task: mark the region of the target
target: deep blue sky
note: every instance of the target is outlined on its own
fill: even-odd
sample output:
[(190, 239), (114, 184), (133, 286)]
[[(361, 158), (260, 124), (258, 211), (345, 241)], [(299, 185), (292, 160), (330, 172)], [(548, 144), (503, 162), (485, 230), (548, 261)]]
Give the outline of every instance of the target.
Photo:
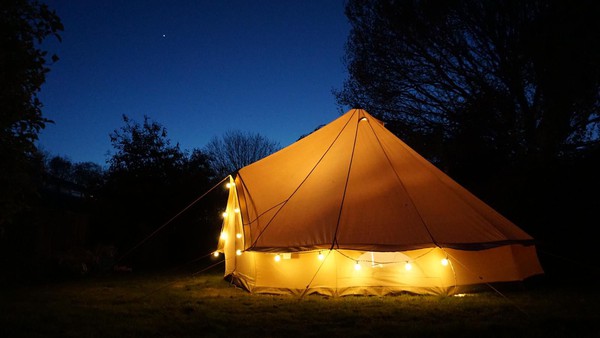
[(112, 150), (108, 133), (123, 126), (122, 115), (126, 115), (141, 123), (145, 115), (167, 128), (169, 139), (185, 150), (203, 147), (214, 137), (234, 129), (261, 134), (285, 147), (317, 127), (338, 117), (346, 108), (339, 109), (331, 90), (341, 87), (347, 74), (343, 63), (344, 47), (350, 28), (344, 13), (344, 0), (288, 0), (256, 1), (205, 0), (175, 1), (121, 1), (45, 0), (57, 13), (65, 27), (62, 43), (46, 43), (45, 47), (59, 56), (60, 60), (52, 66), (40, 93), (44, 116), (55, 121), (41, 132), (39, 146), (52, 155), (66, 156), (75, 162), (90, 161), (103, 165)]

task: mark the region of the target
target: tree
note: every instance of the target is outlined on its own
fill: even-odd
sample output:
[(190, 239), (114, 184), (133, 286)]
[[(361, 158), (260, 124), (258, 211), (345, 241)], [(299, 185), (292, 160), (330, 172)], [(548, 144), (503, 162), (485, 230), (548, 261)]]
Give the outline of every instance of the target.
[(46, 163), (45, 188), (53, 188), (58, 192), (62, 188), (69, 187), (73, 189), (87, 197), (93, 196), (102, 186), (104, 182), (104, 170), (99, 164), (91, 162), (79, 162), (73, 163), (68, 157), (62, 156), (52, 156)]
[(213, 137), (209, 143), (205, 146), (205, 152), (209, 157), (210, 164), (212, 168), (220, 177), (224, 177), (235, 172), (239, 169), (263, 158), (280, 149), (279, 142), (272, 141), (257, 133), (247, 133), (237, 130), (232, 130), (227, 132), (221, 137)]
[(113, 131), (110, 135), (111, 144), (116, 151), (109, 160), (109, 173), (114, 174), (121, 172), (135, 172), (142, 171), (149, 175), (158, 175), (159, 177), (165, 177), (171, 169), (175, 168), (181, 165), (184, 156), (178, 145), (172, 146), (168, 138), (166, 129), (160, 124), (150, 120), (148, 116), (144, 116), (144, 121), (142, 125), (129, 119), (126, 115), (121, 116), (126, 125), (117, 130)]
[[(48, 36), (54, 36), (60, 41), (59, 32), (64, 30), (59, 17), (45, 5), (35, 1), (17, 0), (13, 1), (3, 1), (0, 7), (0, 86), (0, 227), (26, 207), (28, 198), (36, 188), (31, 176), (41, 165), (35, 144), (39, 133), (50, 121), (42, 115), (42, 104), (37, 96), (49, 70), (47, 52), (39, 48), (41, 44)], [(58, 58), (54, 55), (51, 58), (54, 63)]]
[(147, 233), (152, 226), (157, 226), (156, 221), (165, 219), (172, 213), (176, 182), (181, 173), (184, 156), (178, 145), (172, 146), (168, 137), (166, 129), (160, 124), (144, 116), (144, 122), (140, 124), (124, 115), (123, 120), (125, 125), (109, 134), (113, 148), (117, 151), (108, 160), (109, 166), (106, 185), (102, 197), (106, 215), (110, 216), (107, 222), (111, 222), (116, 228), (107, 228), (103, 230), (114, 230), (114, 235), (123, 236), (125, 241), (131, 241), (141, 234)]
[(599, 144), (600, 111), (600, 20), (600, 4), (595, 1), (566, 2), (557, 0), (431, 1), (390, 0), (368, 1), (350, 0), (346, 6), (346, 14), (352, 26), (346, 49), (346, 60), (349, 76), (342, 89), (336, 92), (338, 102), (343, 105), (364, 108), (388, 123), (388, 127), (430, 158), (444, 165), (474, 175), (478, 172), (525, 161), (542, 166), (562, 157), (578, 156)]
[[(179, 212), (201, 194), (207, 190), (213, 176), (209, 168), (206, 155), (196, 149), (190, 154), (180, 149), (178, 144), (172, 146), (165, 127), (145, 116), (142, 125), (123, 115), (125, 125), (109, 134), (115, 153), (108, 159), (109, 167), (104, 188), (100, 195), (100, 210), (94, 236), (97, 241), (114, 245), (122, 250), (121, 254), (125, 253)], [(218, 217), (216, 211), (212, 210), (213, 219), (206, 217), (208, 209), (200, 207), (190, 212), (183, 221), (164, 230), (159, 238), (155, 238), (136, 252), (135, 260), (141, 264), (151, 264), (166, 263), (189, 251), (203, 249), (197, 244), (205, 243), (201, 231), (205, 234), (211, 233), (206, 226), (200, 226), (197, 222), (210, 222), (210, 224), (220, 224), (213, 218)]]
[(99, 164), (92, 162), (78, 162), (73, 165), (72, 172), (72, 179), (74, 183), (75, 183), (83, 189), (86, 195), (92, 195), (101, 188), (104, 182), (104, 170)]
[(73, 171), (74, 166), (70, 159), (66, 157), (58, 156), (54, 156), (49, 160), (47, 165), (48, 167), (48, 173), (56, 178), (67, 181), (72, 181)]

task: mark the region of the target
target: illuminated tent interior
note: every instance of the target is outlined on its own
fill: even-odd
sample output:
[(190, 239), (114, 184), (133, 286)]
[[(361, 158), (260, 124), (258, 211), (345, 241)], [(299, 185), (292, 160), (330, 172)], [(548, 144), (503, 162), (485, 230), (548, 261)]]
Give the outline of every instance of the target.
[(331, 296), (359, 295), (383, 295), (403, 292), (450, 295), (465, 292), (489, 283), (522, 281), (529, 277), (543, 273), (532, 237), (454, 181), (385, 128), (382, 123), (363, 110), (353, 109), (308, 136), (273, 154), (241, 169), (228, 183), (229, 195), (217, 252), (225, 254), (225, 278), (252, 293), (308, 295), (313, 293)]

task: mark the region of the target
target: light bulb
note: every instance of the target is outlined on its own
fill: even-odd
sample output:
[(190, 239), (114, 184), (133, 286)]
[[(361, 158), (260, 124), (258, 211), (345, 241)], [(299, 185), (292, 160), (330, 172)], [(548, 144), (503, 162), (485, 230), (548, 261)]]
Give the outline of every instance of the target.
[(235, 208), (234, 211), (235, 213), (239, 213), (240, 211), (240, 209), (239, 208)]
[(319, 252), (318, 257), (319, 260), (322, 261), (323, 261), (325, 257), (322, 253), (323, 252)]
[(413, 268), (412, 267), (411, 263), (407, 262), (405, 264), (405, 270), (409, 271)]
[(447, 258), (443, 258), (441, 261), (441, 263), (443, 266), (447, 266), (449, 262), (449, 261)]
[(222, 215), (223, 218), (226, 218), (228, 214), (227, 212), (223, 212)]
[(221, 232), (220, 237), (220, 239), (225, 240), (227, 239), (227, 233), (223, 232)]
[(281, 256), (278, 254), (276, 254), (274, 258), (275, 261), (278, 262), (281, 260)]
[(361, 266), (358, 261), (357, 261), (354, 267), (357, 271), (361, 269)]
[(238, 249), (236, 251), (236, 255), (240, 256), (241, 254), (242, 256), (242, 250)]
[(226, 188), (230, 189), (231, 188), (235, 186), (235, 183), (227, 183), (226, 186)]
[(220, 252), (216, 251), (214, 252), (213, 253), (214, 258), (215, 257), (219, 257), (219, 253)]
[(242, 234), (241, 233), (237, 233), (236, 236), (236, 238), (240, 239), (241, 237), (242, 239)]

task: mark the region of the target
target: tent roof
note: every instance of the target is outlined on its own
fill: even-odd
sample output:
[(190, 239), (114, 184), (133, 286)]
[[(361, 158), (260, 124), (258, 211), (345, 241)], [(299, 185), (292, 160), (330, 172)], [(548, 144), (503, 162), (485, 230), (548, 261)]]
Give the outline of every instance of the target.
[(332, 248), (377, 251), (399, 251), (435, 246), (474, 250), (518, 242), (532, 242), (533, 238), (472, 194), (430, 163), (384, 127), (382, 123), (363, 110), (353, 109), (320, 129), (291, 145), (265, 158), (239, 170), (236, 183), (246, 238), (246, 250), (264, 251), (326, 249)]

